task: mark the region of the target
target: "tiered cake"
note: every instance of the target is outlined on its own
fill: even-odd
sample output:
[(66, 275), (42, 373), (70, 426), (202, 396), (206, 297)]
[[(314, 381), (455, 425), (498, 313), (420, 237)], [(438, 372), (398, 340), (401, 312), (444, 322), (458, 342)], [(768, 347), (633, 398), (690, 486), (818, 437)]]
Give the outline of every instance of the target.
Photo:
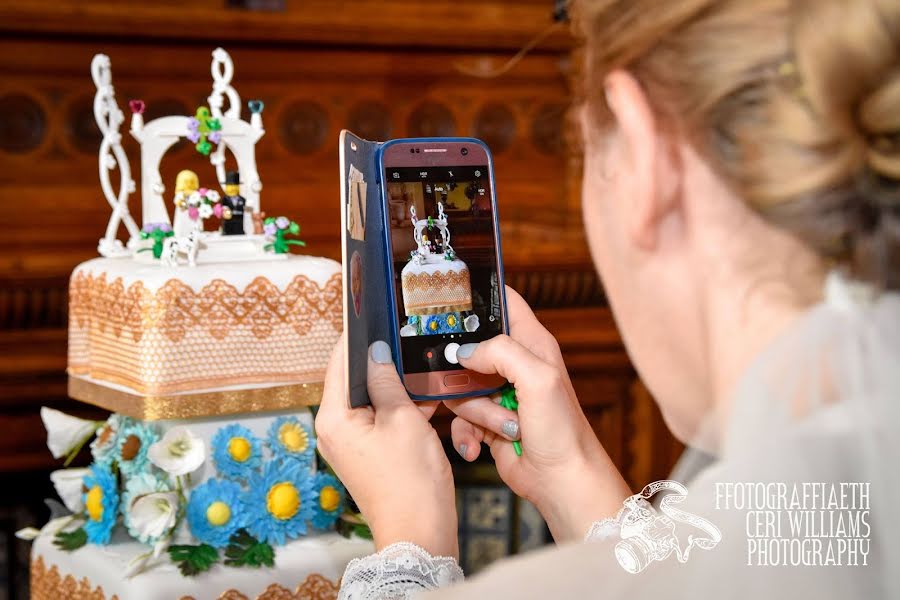
[[(108, 58), (98, 54), (91, 67), (97, 90), (95, 112), (104, 137), (100, 152), (102, 190), (114, 211), (97, 258), (77, 266), (70, 281), (69, 392), (72, 397), (113, 411), (106, 422), (86, 421), (46, 408), (41, 411), (54, 457), (73, 457), (88, 446), (93, 460), (89, 468), (57, 470), (51, 477), (63, 503), (53, 502), (54, 516), (42, 530), (24, 530), (21, 536), (33, 539), (31, 598), (154, 599), (197, 598), (333, 598), (347, 561), (373, 551), (369, 541), (345, 538), (333, 531), (344, 512), (345, 491), (335, 477), (317, 471), (312, 417), (308, 407), (319, 402), (324, 369), (342, 325), (340, 265), (332, 260), (289, 254), (300, 228), (287, 217), (262, 219), (259, 195), (262, 186), (255, 165), (255, 145), (262, 135), (262, 102), (250, 101), (251, 121), (240, 118), (240, 99), (230, 82), (233, 68), (229, 55), (219, 48), (213, 54), (213, 93), (194, 116), (170, 116), (143, 123), (143, 101), (131, 101), (131, 133), (141, 145), (143, 227), (128, 214), (127, 201), (135, 187), (118, 130), (124, 118), (115, 101)], [(195, 172), (182, 171), (169, 195), (158, 170), (161, 157), (180, 138), (189, 138), (215, 169), (215, 184), (203, 189)], [(237, 172), (224, 172), (226, 146), (238, 163)], [(119, 167), (119, 190), (112, 186), (108, 172)], [(130, 233), (126, 245), (116, 238), (122, 224)], [(218, 232), (206, 225), (217, 220)]]
[(415, 241), (417, 246), (401, 273), (401, 287), (405, 314), (408, 318), (407, 323), (401, 329), (402, 336), (428, 335), (478, 330), (479, 324), (477, 315), (465, 313), (472, 311), (472, 295), (469, 269), (465, 262), (458, 257), (450, 244), (448, 221), (441, 202), (437, 202), (438, 216), (418, 220), (414, 205), (410, 208)]

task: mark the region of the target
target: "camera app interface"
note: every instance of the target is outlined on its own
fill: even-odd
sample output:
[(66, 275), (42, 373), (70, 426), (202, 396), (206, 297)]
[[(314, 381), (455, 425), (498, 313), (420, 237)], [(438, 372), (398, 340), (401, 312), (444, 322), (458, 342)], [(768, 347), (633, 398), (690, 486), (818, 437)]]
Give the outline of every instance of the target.
[(496, 249), (494, 239), (492, 193), (487, 165), (458, 167), (417, 167), (387, 168), (386, 181), (398, 319), (404, 371), (410, 373), (463, 369), (455, 360), (455, 348), (462, 344), (486, 340), (502, 332)]

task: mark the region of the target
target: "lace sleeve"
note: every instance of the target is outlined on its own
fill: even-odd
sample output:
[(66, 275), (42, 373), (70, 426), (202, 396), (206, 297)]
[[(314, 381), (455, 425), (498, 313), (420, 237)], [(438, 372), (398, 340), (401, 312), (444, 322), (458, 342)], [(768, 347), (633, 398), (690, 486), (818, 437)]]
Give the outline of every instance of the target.
[[(584, 542), (597, 541), (601, 541), (621, 536), (622, 523), (626, 513), (624, 508), (613, 518), (607, 518), (597, 521), (592, 524), (584, 538)], [(632, 509), (639, 509), (645, 512), (648, 517), (652, 516), (656, 516), (656, 510), (650, 503), (637, 495), (632, 497), (626, 502), (626, 506), (630, 503)]]
[(341, 584), (338, 600), (406, 600), (419, 592), (447, 586), (461, 582), (465, 577), (455, 558), (439, 556), (435, 558), (422, 548), (410, 543), (402, 542), (388, 546), (375, 554), (352, 560), (346, 568)]

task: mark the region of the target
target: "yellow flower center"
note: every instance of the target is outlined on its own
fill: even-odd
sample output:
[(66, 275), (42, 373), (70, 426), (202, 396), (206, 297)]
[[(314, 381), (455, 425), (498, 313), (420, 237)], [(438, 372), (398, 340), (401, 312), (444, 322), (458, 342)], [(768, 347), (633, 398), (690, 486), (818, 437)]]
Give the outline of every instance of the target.
[(209, 523), (214, 526), (219, 526), (227, 524), (231, 517), (231, 511), (229, 506), (225, 502), (219, 501), (215, 501), (209, 505), (206, 512), (206, 516)]
[(268, 492), (267, 497), (267, 508), (268, 512), (278, 519), (283, 520), (289, 519), (295, 515), (300, 507), (300, 496), (298, 491), (294, 485), (288, 482), (281, 482), (271, 487)]
[(447, 319), (447, 324), (451, 327), (455, 326), (457, 321), (455, 316), (453, 315), (449, 315)]
[(436, 320), (431, 320), (433, 321), (430, 321), (428, 326), (432, 331), (436, 331), (438, 327), (438, 324)]
[(284, 423), (279, 430), (279, 439), (282, 444), (288, 451), (298, 453), (304, 452), (308, 447), (309, 442), (308, 437), (304, 429), (299, 425), (295, 423)]
[(88, 491), (85, 503), (86, 509), (91, 520), (96, 521), (100, 521), (103, 516), (104, 507), (102, 502), (103, 498), (103, 492), (101, 486), (94, 486)]
[(228, 452), (232, 459), (238, 462), (244, 462), (249, 459), (252, 450), (251, 445), (247, 439), (242, 437), (235, 437), (230, 439), (228, 446)]
[(319, 501), (321, 509), (327, 512), (333, 512), (339, 507), (340, 501), (340, 494), (333, 486), (324, 486), (320, 492)]

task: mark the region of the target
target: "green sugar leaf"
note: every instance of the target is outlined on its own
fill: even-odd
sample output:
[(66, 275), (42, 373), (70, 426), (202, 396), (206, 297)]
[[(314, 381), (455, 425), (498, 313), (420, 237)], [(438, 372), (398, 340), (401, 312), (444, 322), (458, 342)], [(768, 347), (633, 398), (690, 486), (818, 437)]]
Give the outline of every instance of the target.
[(60, 531), (54, 537), (53, 543), (62, 550), (69, 552), (73, 551), (83, 546), (87, 543), (87, 534), (85, 528), (80, 528), (70, 532)]
[(168, 548), (168, 552), (172, 561), (177, 564), (182, 575), (190, 577), (209, 570), (219, 559), (218, 552), (214, 547), (206, 544), (199, 545), (173, 545)]
[(274, 567), (274, 549), (268, 543), (260, 542), (245, 530), (241, 529), (230, 538), (228, 546), (225, 551), (225, 564), (230, 566), (258, 568), (262, 566)]

